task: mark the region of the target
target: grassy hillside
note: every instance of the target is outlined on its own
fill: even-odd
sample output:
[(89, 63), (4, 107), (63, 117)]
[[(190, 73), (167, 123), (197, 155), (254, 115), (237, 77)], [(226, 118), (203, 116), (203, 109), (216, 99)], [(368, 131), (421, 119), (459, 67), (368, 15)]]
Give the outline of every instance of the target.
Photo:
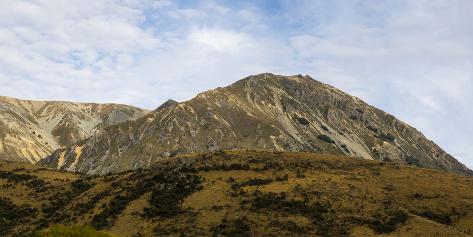
[(134, 171), (101, 177), (82, 177), (77, 174), (49, 170), (30, 165), (7, 163), (0, 163), (0, 236), (24, 236), (55, 225), (89, 225), (98, 230), (104, 230), (117, 236), (340, 236), (469, 236), (473, 227), (473, 178), (437, 171), (337, 156), (303, 153), (284, 153), (260, 151), (226, 151), (214, 153), (195, 154), (162, 160), (154, 169)]

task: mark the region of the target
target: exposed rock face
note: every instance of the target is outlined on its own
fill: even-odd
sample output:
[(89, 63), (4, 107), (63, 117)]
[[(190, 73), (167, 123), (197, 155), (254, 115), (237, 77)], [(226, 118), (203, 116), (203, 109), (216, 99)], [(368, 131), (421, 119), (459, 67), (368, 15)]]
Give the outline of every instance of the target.
[(58, 150), (42, 162), (51, 167), (94, 174), (102, 174), (132, 169), (149, 167), (153, 162), (161, 158), (181, 153), (222, 149), (268, 149), (284, 151), (303, 151), (342, 154), (358, 158), (384, 160), (460, 173), (471, 173), (468, 169), (415, 129), (384, 112), (369, 105), (358, 99), (330, 86), (314, 80), (308, 76), (279, 76), (271, 74), (261, 74), (243, 79), (230, 86), (205, 92), (191, 100), (181, 103), (169, 101), (143, 118), (109, 127), (102, 133), (65, 149)]
[(0, 160), (35, 163), (41, 159), (49, 155), (58, 148), (70, 146), (77, 142), (94, 135), (99, 132), (107, 126), (138, 118), (144, 116), (147, 111), (130, 106), (113, 104), (89, 104), (81, 103), (36, 101), (22, 100), (6, 97), (0, 97)]

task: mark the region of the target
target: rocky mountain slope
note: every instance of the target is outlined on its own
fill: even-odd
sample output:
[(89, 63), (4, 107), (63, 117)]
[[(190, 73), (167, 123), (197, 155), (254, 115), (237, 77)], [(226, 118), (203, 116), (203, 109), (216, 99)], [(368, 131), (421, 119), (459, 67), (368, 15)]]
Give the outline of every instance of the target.
[(161, 160), (149, 169), (139, 170), (101, 177), (85, 177), (78, 174), (42, 168), (28, 164), (0, 163), (0, 236), (26, 236), (33, 231), (56, 225), (90, 225), (99, 230), (105, 230), (118, 237), (153, 236), (366, 236), (402, 237), (427, 236), (471, 236), (473, 225), (473, 177), (426, 169), (409, 167), (386, 162), (353, 159), (348, 157), (310, 153), (296, 153), (236, 150), (228, 151), (186, 155)]
[(308, 76), (280, 76), (266, 73), (246, 78), (224, 88), (220, 88), (202, 93), (193, 99), (180, 103), (169, 101), (147, 115), (140, 119), (105, 128), (104, 132), (67, 148), (56, 151), (42, 163), (54, 168), (96, 174), (101, 174), (139, 168), (146, 168), (161, 158), (183, 153), (241, 148), (262, 149), (269, 149), (281, 151), (302, 151), (337, 154), (365, 159), (391, 161), (396, 163), (413, 165), (466, 174), (472, 172), (418, 131), (387, 113), (373, 107), (358, 99), (330, 86), (314, 80)]
[(0, 97), (0, 160), (16, 161), (34, 163), (49, 155), (55, 150), (62, 147), (70, 146), (79, 141), (94, 135), (102, 130), (107, 126), (112, 125), (132, 119), (136, 119), (144, 115), (147, 111), (130, 106), (114, 104), (94, 104), (63, 102), (35, 101), (17, 99), (6, 97)]

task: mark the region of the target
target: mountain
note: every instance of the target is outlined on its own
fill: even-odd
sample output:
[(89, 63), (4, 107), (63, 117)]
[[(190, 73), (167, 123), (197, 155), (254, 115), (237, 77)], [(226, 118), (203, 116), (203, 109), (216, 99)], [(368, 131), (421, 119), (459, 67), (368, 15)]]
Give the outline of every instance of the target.
[(471, 171), (431, 141), (425, 138), (420, 132), (389, 114), (367, 104), (359, 99), (330, 86), (312, 79), (308, 76), (282, 76), (266, 73), (245, 78), (229, 86), (205, 92), (188, 101), (180, 103), (169, 101), (147, 115), (135, 121), (130, 121), (105, 128), (103, 132), (64, 149), (59, 149), (41, 163), (54, 168), (91, 174), (101, 174), (148, 167), (160, 159), (178, 154), (225, 149), (268, 149), (282, 151), (302, 151), (345, 155), (357, 158), (389, 161), (401, 164), (407, 164), (470, 175)]
[[(311, 153), (294, 153), (259, 151), (233, 150), (217, 152), (184, 155), (159, 161), (149, 169), (137, 170), (113, 175), (90, 177), (74, 173), (47, 169), (28, 164), (0, 163), (0, 236), (26, 236), (34, 230), (39, 230), (58, 225), (89, 225), (117, 236), (338, 236), (403, 236), (470, 236), (473, 225), (473, 177), (385, 162), (352, 159), (348, 157)], [(46, 236), (66, 236), (58, 234)]]
[(6, 97), (0, 97), (0, 160), (14, 161), (34, 163), (49, 155), (58, 148), (70, 146), (99, 132), (107, 126), (123, 122), (132, 119), (136, 119), (145, 115), (147, 111), (130, 106), (114, 104), (101, 104), (83, 103), (40, 101), (23, 100)]

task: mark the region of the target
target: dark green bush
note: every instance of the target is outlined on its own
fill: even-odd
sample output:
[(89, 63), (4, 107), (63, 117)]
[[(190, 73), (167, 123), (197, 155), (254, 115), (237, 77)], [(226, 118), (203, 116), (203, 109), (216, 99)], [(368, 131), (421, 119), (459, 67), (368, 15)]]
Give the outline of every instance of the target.
[(331, 208), (325, 204), (316, 203), (311, 205), (307, 199), (302, 200), (294, 199), (289, 199), (286, 197), (286, 193), (265, 193), (255, 192), (255, 198), (251, 202), (251, 206), (253, 210), (265, 209), (303, 215), (319, 216), (323, 213), (328, 213)]
[(333, 139), (326, 135), (322, 134), (320, 135), (318, 135), (318, 139), (322, 140), (323, 141), (331, 144), (335, 144), (335, 141)]
[(43, 204), (42, 209), (43, 214), (44, 212), (45, 219), (44, 223), (57, 223), (63, 220), (66, 216), (60, 215), (61, 209), (69, 203), (75, 198), (84, 192), (90, 189), (94, 185), (89, 183), (85, 180), (79, 179), (80, 180), (73, 181), (70, 185), (70, 190), (66, 190), (65, 192), (59, 192), (49, 198), (49, 204)]
[(91, 184), (85, 180), (81, 179), (77, 179), (79, 180), (74, 181), (71, 183), (71, 187), (74, 193), (81, 193), (86, 191), (92, 187), (93, 187), (93, 184)]
[(6, 236), (16, 225), (20, 224), (24, 224), (30, 218), (36, 216), (37, 210), (28, 205), (16, 206), (10, 199), (4, 198), (0, 198), (0, 236)]
[(108, 227), (112, 225), (116, 218), (128, 205), (132, 201), (136, 199), (145, 193), (145, 191), (141, 191), (135, 188), (125, 192), (124, 194), (120, 194), (114, 197), (105, 207), (100, 213), (94, 216), (90, 224), (95, 228), (102, 229)]
[(379, 129), (375, 127), (368, 125), (370, 126), (367, 126), (368, 129), (375, 133), (378, 133), (379, 131)]
[(173, 216), (181, 212), (181, 205), (184, 198), (194, 192), (202, 188), (201, 184), (202, 178), (196, 174), (196, 170), (186, 165), (181, 166), (177, 168), (164, 165), (152, 171), (154, 175), (147, 175), (149, 171), (139, 171), (132, 174), (126, 183), (118, 183), (114, 186), (119, 186), (123, 188), (123, 192), (113, 198), (102, 210), (102, 211), (94, 216), (90, 224), (97, 229), (102, 229), (111, 226), (119, 214), (127, 207), (130, 202), (139, 198), (145, 194), (151, 192), (151, 196), (149, 202), (151, 206), (143, 208), (143, 217), (152, 218), (160, 216), (165, 217)]
[(310, 123), (306, 118), (302, 117), (298, 117), (297, 120), (300, 124), (305, 125), (309, 125)]
[(340, 146), (346, 153), (350, 153), (349, 149), (348, 149), (347, 145), (343, 144)]
[(308, 228), (299, 225), (293, 221), (288, 221), (284, 222), (276, 220), (274, 220), (270, 222), (270, 225), (276, 227), (280, 229), (286, 230), (293, 233), (298, 235), (302, 235), (307, 234)]
[(197, 169), (204, 171), (219, 170), (229, 171), (234, 170), (250, 170), (250, 168), (249, 164), (231, 163), (233, 164), (218, 164), (202, 166)]
[(387, 142), (391, 142), (391, 143), (395, 141), (395, 136), (391, 134), (387, 133), (389, 134), (381, 133), (380, 135), (376, 136), (378, 138), (382, 140)]
[(370, 227), (374, 230), (379, 234), (391, 233), (392, 232), (396, 230), (398, 226), (404, 224), (407, 220), (409, 216), (407, 215), (409, 214), (404, 211), (398, 210), (394, 211), (390, 211), (382, 213), (379, 213), (374, 216), (373, 215), (373, 219), (370, 224)]
[(59, 225), (60, 226), (55, 226), (47, 230), (41, 231), (39, 231), (34, 234), (34, 237), (112, 237), (112, 235), (94, 230), (92, 227), (84, 226), (86, 227), (78, 226), (73, 226), (67, 227)]
[(282, 182), (287, 181), (289, 177), (288, 174), (284, 174), (283, 176), (278, 176), (276, 177), (276, 181)]
[(247, 181), (241, 184), (243, 185), (240, 186), (257, 186), (270, 184), (270, 183), (274, 181), (271, 179), (252, 178)]
[(80, 213), (80, 214), (84, 214), (88, 212), (95, 207), (97, 203), (105, 197), (111, 194), (109, 190), (106, 190), (99, 193), (93, 197), (88, 201), (84, 203), (80, 203), (75, 206), (74, 210)]
[(13, 182), (18, 183), (23, 181), (27, 181), (32, 180), (37, 178), (36, 176), (25, 174), (17, 174), (13, 172), (4, 171), (0, 171), (0, 178), (2, 179), (6, 179)]
[[(249, 202), (251, 209), (255, 211), (264, 210), (268, 210), (278, 212), (282, 212), (294, 215), (303, 215), (310, 219), (312, 222), (317, 234), (321, 236), (348, 236), (348, 225), (343, 220), (337, 221), (335, 212), (330, 203), (326, 202), (311, 202), (306, 198), (302, 200), (289, 198), (287, 197), (286, 193), (268, 193), (254, 192), (255, 197), (251, 200)], [(246, 204), (245, 200), (242, 204)]]
[(172, 172), (161, 174), (154, 176), (153, 180), (161, 185), (155, 185), (152, 191), (150, 201), (151, 206), (144, 209), (144, 215), (149, 218), (159, 216), (165, 217), (174, 216), (181, 212), (181, 207), (183, 199), (194, 192), (199, 190), (203, 187), (201, 186), (202, 178), (194, 173), (188, 174), (190, 173), (185, 174), (176, 172)]
[(407, 156), (409, 157), (406, 157), (406, 162), (408, 165), (419, 166), (417, 167), (422, 167), (422, 165), (420, 161), (420, 160), (415, 157), (411, 156)]
[(251, 228), (246, 217), (242, 217), (235, 219), (231, 220), (223, 219), (221, 223), (218, 225), (212, 228), (211, 230), (214, 234), (212, 235), (217, 236), (238, 237), (246, 237), (251, 236)]
[(455, 219), (454, 215), (446, 213), (441, 213), (428, 210), (426, 211), (420, 212), (419, 215), (420, 216), (424, 217), (436, 222), (447, 225), (451, 225), (452, 224), (454, 219)]

